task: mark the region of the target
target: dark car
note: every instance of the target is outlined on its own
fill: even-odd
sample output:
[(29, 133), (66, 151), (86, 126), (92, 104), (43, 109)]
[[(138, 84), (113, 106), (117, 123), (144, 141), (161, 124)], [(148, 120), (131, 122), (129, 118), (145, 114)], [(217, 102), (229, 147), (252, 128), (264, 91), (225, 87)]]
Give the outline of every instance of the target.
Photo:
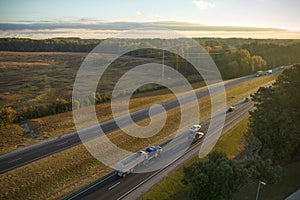
[(236, 109), (235, 108), (234, 106), (230, 106), (228, 109), (228, 112), (231, 112)]

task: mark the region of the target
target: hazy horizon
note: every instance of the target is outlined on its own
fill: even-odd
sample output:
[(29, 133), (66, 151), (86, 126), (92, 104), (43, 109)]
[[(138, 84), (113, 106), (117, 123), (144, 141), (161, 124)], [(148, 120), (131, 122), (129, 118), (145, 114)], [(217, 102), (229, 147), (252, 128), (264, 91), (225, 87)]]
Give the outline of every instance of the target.
[(73, 0), (75, 1), (58, 1), (60, 0), (47, 1), (27, 0), (29, 1), (11, 0), (4, 0), (0, 2), (0, 37), (23, 37), (37, 39), (60, 37), (103, 38), (112, 37), (124, 30), (128, 30), (151, 25), (158, 27), (168, 28), (176, 31), (188, 37), (218, 37), (265, 38), (296, 39), (300, 39), (300, 28), (298, 7), (300, 7), (300, 1), (296, 0), (291, 0), (287, 2), (283, 0), (272, 1), (270, 0), (255, 0), (251, 1), (231, 0), (190, 0), (186, 1), (178, 0), (151, 1), (129, 0), (113, 0), (109, 2), (93, 0), (87, 1)]
[[(213, 37), (228, 38), (232, 37), (245, 38), (259, 38), (264, 39), (268, 38), (287, 39), (300, 39), (300, 31), (279, 29), (280, 28), (273, 28), (230, 26), (213, 26), (193, 23), (169, 21), (160, 21), (156, 22), (103, 22), (93, 23), (63, 22), (55, 23), (51, 22), (33, 23), (0, 23), (0, 38), (12, 37), (38, 39), (43, 39), (61, 37), (79, 37), (83, 39), (105, 39), (111, 37), (115, 37), (122, 34), (124, 32), (132, 30), (145, 28), (147, 29), (152, 28), (153, 30), (158, 29), (169, 29), (174, 30), (186, 37)], [(132, 37), (141, 37), (148, 38), (146, 32)]]

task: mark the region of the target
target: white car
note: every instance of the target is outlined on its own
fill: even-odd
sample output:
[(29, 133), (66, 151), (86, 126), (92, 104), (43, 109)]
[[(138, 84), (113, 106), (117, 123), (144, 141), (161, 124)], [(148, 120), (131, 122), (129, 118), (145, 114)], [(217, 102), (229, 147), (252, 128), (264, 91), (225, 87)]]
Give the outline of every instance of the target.
[(267, 69), (266, 74), (272, 74), (274, 72), (272, 70), (268, 70)]
[(201, 125), (193, 125), (189, 130), (192, 132), (197, 132), (201, 129)]

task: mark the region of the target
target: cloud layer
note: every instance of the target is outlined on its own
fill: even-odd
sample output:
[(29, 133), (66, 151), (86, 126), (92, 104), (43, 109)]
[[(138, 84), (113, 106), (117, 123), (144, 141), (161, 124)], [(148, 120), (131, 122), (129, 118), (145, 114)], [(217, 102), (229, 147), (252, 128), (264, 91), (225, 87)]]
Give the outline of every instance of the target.
[(208, 2), (201, 0), (194, 0), (193, 3), (200, 9), (208, 9), (216, 7), (216, 4), (209, 2)]
[[(188, 37), (231, 37), (274, 38), (284, 38), (288, 39), (295, 38), (293, 39), (300, 38), (300, 31), (291, 31), (273, 28), (239, 27), (231, 26), (210, 26), (184, 22), (169, 21), (149, 22), (102, 22), (100, 21), (96, 22), (92, 19), (80, 20), (85, 23), (73, 22), (62, 22), (52, 23), (48, 22), (32, 23), (0, 23), (0, 38), (7, 37), (23, 37), (37, 39), (41, 39), (57, 37), (79, 37), (88, 39), (89, 38), (99, 38), (99, 39), (111, 37), (127, 30), (143, 28), (150, 28), (149, 30), (171, 29), (179, 32)], [(140, 36), (147, 38), (146, 33), (140, 33)], [(138, 11), (137, 15), (142, 14)]]

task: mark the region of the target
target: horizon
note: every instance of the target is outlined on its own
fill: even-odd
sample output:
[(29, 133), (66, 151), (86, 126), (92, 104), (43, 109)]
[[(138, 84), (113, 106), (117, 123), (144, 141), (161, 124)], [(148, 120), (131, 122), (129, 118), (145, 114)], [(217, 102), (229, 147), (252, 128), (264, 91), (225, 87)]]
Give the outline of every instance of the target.
[[(108, 22), (88, 23), (68, 22), (52, 23), (54, 22), (32, 23), (0, 23), (0, 38), (14, 38), (46, 39), (62, 37), (63, 38), (78, 37), (82, 39), (106, 39), (112, 37), (116, 37), (132, 30), (138, 30), (144, 28), (152, 28), (151, 30), (169, 29), (177, 32), (184, 37), (197, 38), (203, 38), (207, 37), (218, 38), (242, 38), (265, 39), (300, 39), (300, 31), (294, 30), (290, 30), (268, 27), (256, 27), (234, 26), (216, 26), (185, 22), (167, 21), (160, 21), (156, 22)], [(148, 38), (146, 32), (144, 32), (130, 37), (137, 38)]]
[(300, 39), (300, 24), (298, 20), (300, 15), (297, 8), (300, 7), (300, 2), (296, 0), (291, 0), (288, 4), (282, 0), (274, 2), (270, 0), (256, 0), (248, 2), (236, 0), (194, 0), (184, 1), (176, 0), (154, 1), (150, 2), (135, 0), (129, 0), (106, 2), (93, 0), (86, 2), (76, 0), (71, 2), (66, 0), (62, 1), (55, 0), (50, 2), (31, 0), (25, 2), (17, 0), (4, 0), (0, 2), (0, 37), (22, 37), (36, 39), (41, 39), (57, 37), (78, 37), (86, 39), (92, 38), (101, 39), (112, 37), (116, 34), (124, 30), (139, 28), (139, 26), (153, 24), (162, 28), (169, 28), (176, 31), (188, 37), (209, 37), (207, 36), (226, 38), (230, 37), (257, 38)]

